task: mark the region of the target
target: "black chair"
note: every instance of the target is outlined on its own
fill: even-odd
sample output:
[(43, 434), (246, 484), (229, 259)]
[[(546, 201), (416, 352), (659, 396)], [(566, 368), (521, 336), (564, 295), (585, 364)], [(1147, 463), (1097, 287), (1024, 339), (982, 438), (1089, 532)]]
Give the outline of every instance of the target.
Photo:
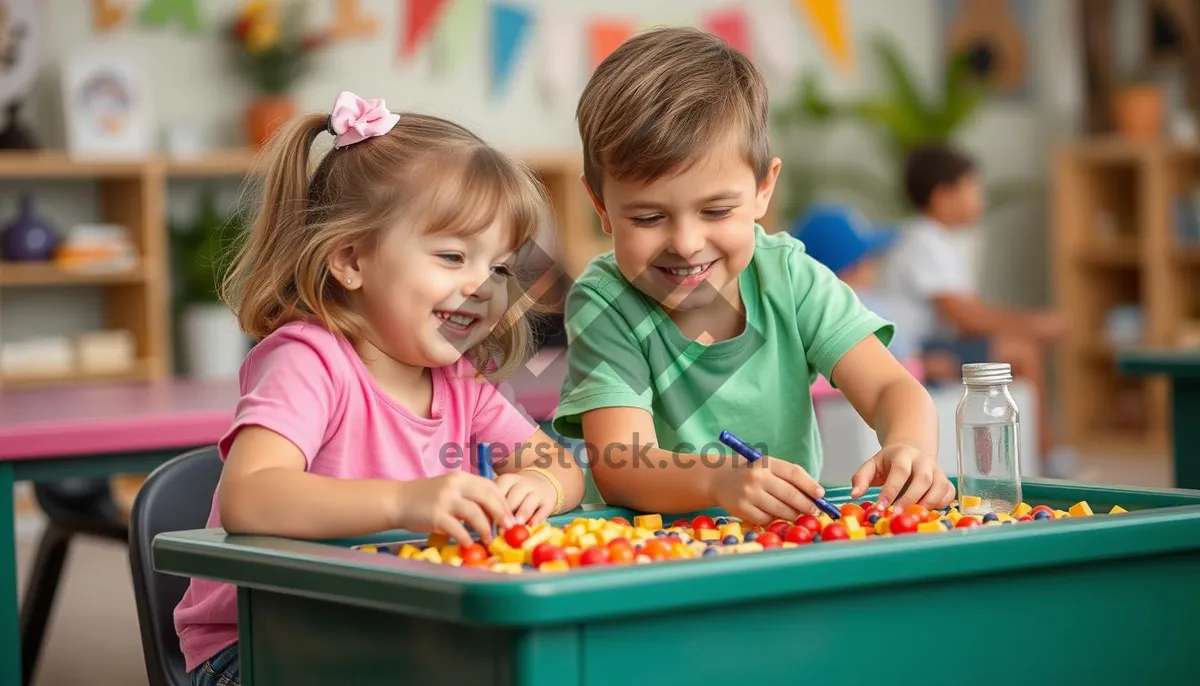
[(152, 544), (155, 535), (164, 532), (203, 528), (206, 524), (214, 492), (218, 486), (222, 465), (216, 447), (209, 447), (183, 454), (162, 465), (150, 475), (140, 490), (133, 506), (129, 528), (129, 542), (132, 579), (148, 679), (150, 686), (187, 686), (189, 682), (173, 621), (173, 611), (185, 593), (189, 582), (187, 578), (157, 573), (153, 567)]
[(108, 479), (84, 478), (71, 478), (57, 481), (34, 483), (34, 492), (37, 502), (47, 519), (30, 575), (20, 613), (23, 684), (30, 684), (37, 665), (71, 540), (76, 535), (90, 535), (123, 543), (128, 540), (128, 528), (114, 499)]

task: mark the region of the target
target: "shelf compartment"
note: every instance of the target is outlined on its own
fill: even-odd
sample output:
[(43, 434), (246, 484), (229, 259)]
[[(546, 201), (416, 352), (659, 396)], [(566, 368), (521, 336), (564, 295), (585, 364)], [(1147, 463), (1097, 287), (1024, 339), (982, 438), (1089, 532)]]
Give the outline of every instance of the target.
[(115, 271), (92, 271), (81, 269), (64, 269), (51, 262), (41, 263), (0, 262), (0, 285), (12, 287), (56, 286), (75, 285), (136, 284), (148, 281), (148, 272), (143, 264), (130, 269)]
[(136, 359), (128, 370), (110, 373), (90, 373), (74, 372), (67, 374), (46, 376), (36, 375), (12, 375), (0, 376), (0, 386), (7, 389), (38, 388), (52, 386), (65, 386), (83, 383), (112, 382), (128, 381), (133, 382), (143, 382), (155, 380), (158, 376), (156, 372), (162, 365), (161, 361), (151, 358)]

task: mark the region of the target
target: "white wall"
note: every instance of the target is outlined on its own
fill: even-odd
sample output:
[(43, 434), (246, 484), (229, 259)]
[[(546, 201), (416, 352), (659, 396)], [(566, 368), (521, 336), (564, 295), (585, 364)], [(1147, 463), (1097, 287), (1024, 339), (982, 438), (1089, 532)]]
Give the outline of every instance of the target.
[[(389, 106), (435, 113), (458, 120), (504, 148), (576, 147), (578, 143), (573, 115), (574, 101), (587, 75), (580, 73), (575, 92), (559, 103), (546, 104), (538, 88), (539, 28), (535, 29), (509, 93), (500, 99), (490, 98), (487, 85), (487, 39), (483, 33), (450, 74), (439, 74), (426, 51), (410, 64), (396, 60), (400, 3), (389, 0), (363, 0), (362, 6), (380, 18), (380, 34), (376, 39), (340, 44), (325, 54), (315, 73), (296, 92), (304, 108), (327, 109), (340, 88), (387, 99)], [(47, 19), (42, 51), (46, 63), (28, 113), (38, 135), (50, 146), (63, 144), (59, 64), (70, 51), (98, 44), (110, 44), (143, 56), (159, 122), (191, 123), (218, 145), (236, 144), (241, 134), (241, 111), (249, 92), (230, 70), (220, 39), (211, 29), (193, 37), (174, 27), (151, 30), (131, 24), (104, 40), (92, 33), (89, 6), (79, 2), (42, 3)], [(1031, 47), (1034, 95), (1022, 104), (992, 104), (970, 128), (964, 143), (984, 162), (986, 173), (1047, 183), (1049, 144), (1069, 119), (1071, 84), (1069, 3), (1065, 0), (1035, 0)], [(1040, 303), (1046, 298), (1044, 256), (1046, 207), (1040, 199), (1028, 209), (985, 228), (980, 248), (985, 260), (982, 287), (987, 295), (1014, 303)], [(936, 83), (941, 42), (936, 0), (849, 0), (845, 6), (857, 41), (878, 32), (890, 34), (906, 52), (927, 86)], [(607, 0), (603, 2), (526, 0), (526, 5), (579, 17), (578, 39), (584, 43), (583, 17), (602, 15), (629, 16), (642, 23), (696, 23), (706, 9), (730, 6), (732, 0)], [(71, 291), (58, 295), (62, 307), (47, 307), (46, 297), (9, 292), (0, 303), (4, 311), (3, 337), (10, 339), (50, 328), (73, 330), (85, 323), (92, 295)], [(822, 68), (833, 94), (847, 96), (868, 90), (874, 82), (865, 51), (859, 50), (859, 76), (845, 80), (831, 69), (801, 18), (797, 15), (792, 30), (806, 68)], [(91, 189), (76, 183), (54, 188), (40, 205), (48, 218), (63, 224), (86, 219), (91, 209)], [(878, 157), (867, 140), (855, 131), (839, 131), (832, 142), (830, 156), (872, 164)], [(205, 21), (211, 26), (228, 15), (237, 4), (231, 0), (204, 0)], [(0, 186), (0, 224), (15, 212), (14, 183)], [(774, 100), (788, 96), (789, 80), (770, 76)], [(768, 4), (791, 6), (789, 0), (747, 0), (741, 4), (750, 10)], [(326, 18), (330, 3), (319, 3), (318, 21)], [(173, 213), (188, 209), (179, 197), (172, 204)]]

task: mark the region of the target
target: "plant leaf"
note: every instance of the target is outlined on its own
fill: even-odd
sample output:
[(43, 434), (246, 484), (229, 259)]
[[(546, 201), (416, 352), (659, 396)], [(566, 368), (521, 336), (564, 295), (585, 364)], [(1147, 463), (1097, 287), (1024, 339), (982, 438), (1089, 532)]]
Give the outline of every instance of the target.
[(910, 68), (896, 44), (889, 38), (883, 35), (878, 35), (871, 42), (873, 52), (881, 67), (891, 96), (888, 100), (897, 114), (912, 122), (915, 128), (927, 120), (930, 109), (923, 101), (922, 96), (917, 87)]

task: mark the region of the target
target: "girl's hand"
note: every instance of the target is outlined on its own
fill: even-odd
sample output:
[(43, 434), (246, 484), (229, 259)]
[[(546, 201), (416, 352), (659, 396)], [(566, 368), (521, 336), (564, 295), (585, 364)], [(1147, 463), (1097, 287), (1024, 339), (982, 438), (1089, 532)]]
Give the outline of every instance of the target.
[[(899, 507), (917, 503), (931, 509), (944, 507), (954, 499), (955, 493), (954, 487), (936, 461), (936, 457), (905, 444), (896, 444), (885, 447), (869, 460), (853, 475), (851, 497), (856, 498), (861, 497), (869, 487), (883, 485), (876, 505), (881, 509), (893, 503)], [(907, 483), (907, 489), (900, 495)]]
[(464, 526), (464, 521), (476, 532), (484, 544), (490, 543), (492, 521), (505, 528), (514, 524), (511, 508), (507, 504), (503, 493), (495, 482), (477, 475), (464, 472), (455, 472), (438, 477), (397, 483), (399, 491), (397, 525), (407, 530), (426, 533), (436, 531), (448, 534), (460, 545), (469, 543), (473, 540)]
[(813, 499), (824, 495), (824, 489), (802, 467), (784, 460), (765, 456), (752, 464), (740, 464), (715, 476), (712, 494), (716, 504), (730, 514), (752, 523), (765, 525), (777, 518), (792, 522), (802, 514), (819, 514)]
[(496, 484), (505, 497), (508, 506), (514, 514), (516, 522), (520, 524), (536, 524), (550, 516), (557, 502), (557, 493), (554, 487), (546, 477), (536, 472), (503, 473), (497, 477)]

